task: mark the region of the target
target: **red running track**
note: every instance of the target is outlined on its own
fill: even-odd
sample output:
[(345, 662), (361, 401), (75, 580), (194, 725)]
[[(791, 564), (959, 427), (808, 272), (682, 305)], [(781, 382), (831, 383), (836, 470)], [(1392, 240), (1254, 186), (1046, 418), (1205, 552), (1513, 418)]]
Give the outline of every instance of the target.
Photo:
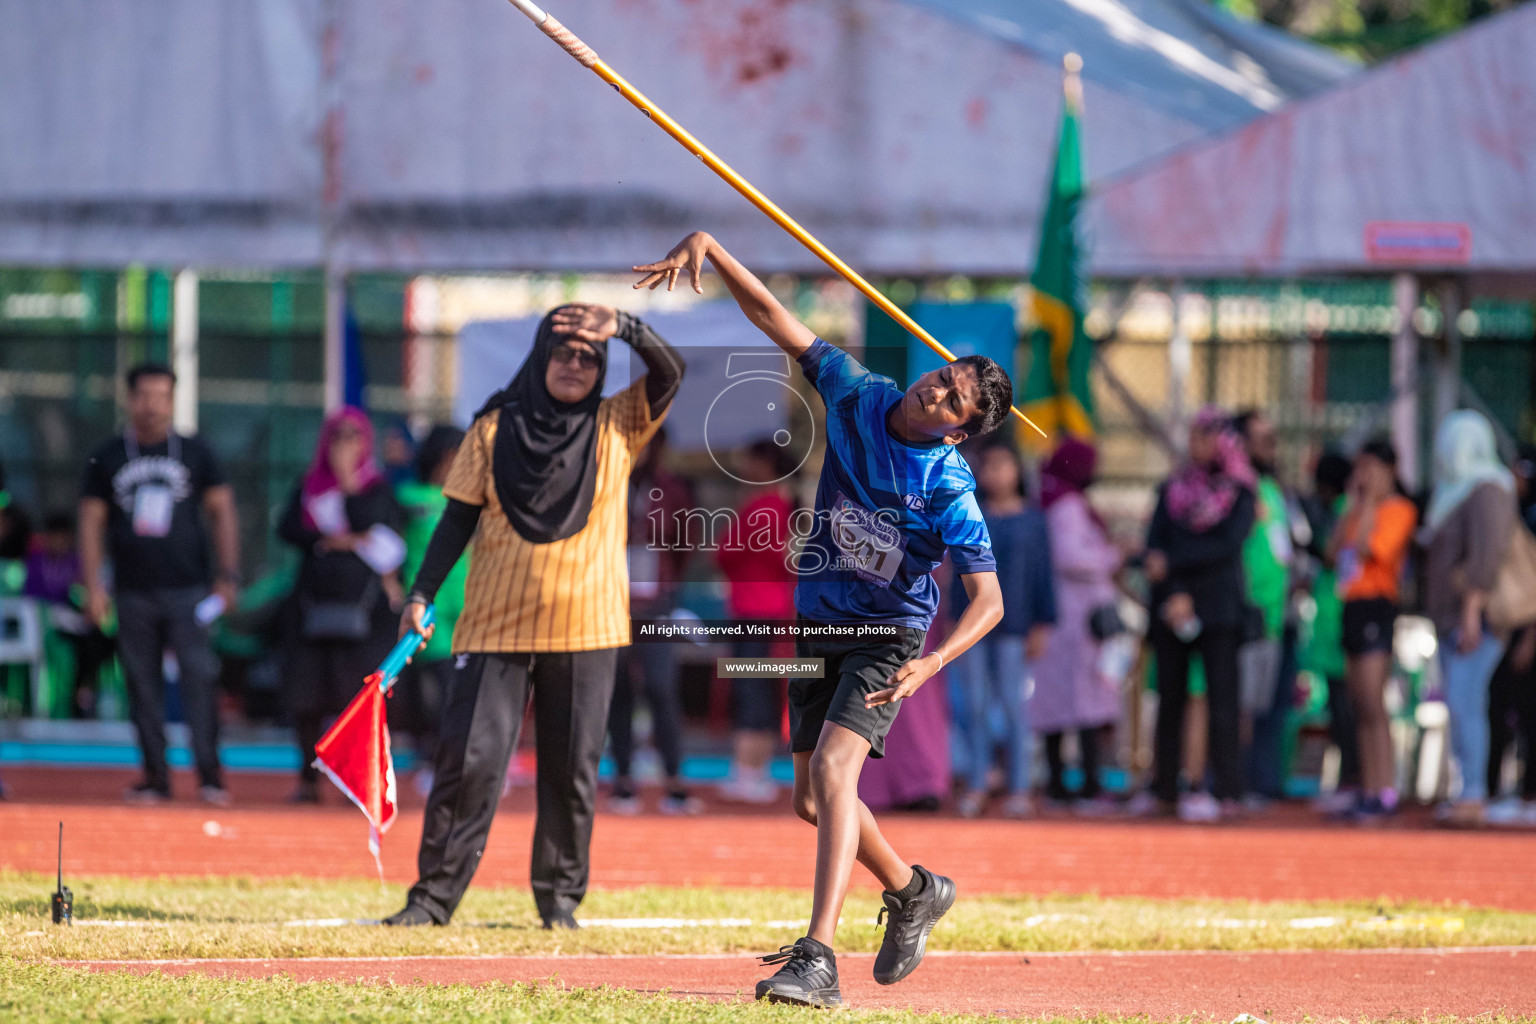
[[(880, 987), (870, 978), (871, 955), (847, 954), (838, 959), (846, 1004), (859, 1009), (902, 1008), (923, 1011), (1090, 1018), (1100, 1015), (1144, 1015), (1153, 1020), (1187, 1018), (1228, 1021), (1245, 1012), (1274, 1023), (1317, 1019), (1420, 1019), (1527, 1013), (1536, 1005), (1536, 949), (1513, 950), (1366, 951), (1225, 954), (1221, 953), (1001, 955), (975, 954), (931, 955), (918, 971), (898, 986)], [(256, 978), (287, 975), (299, 980), (413, 984), (543, 981), (574, 987), (606, 985), (721, 1001), (746, 1000), (764, 970), (747, 957), (524, 957), (420, 958), (362, 960), (332, 959), (77, 963), (89, 969)]]
[[(1321, 825), (1304, 810), (1287, 809), (1239, 827), (1199, 827), (1160, 822), (966, 821), (939, 815), (883, 815), (885, 833), (905, 856), (955, 876), (963, 893), (1033, 894), (1074, 893), (1167, 898), (1190, 897), (1303, 901), (1420, 901), (1536, 911), (1536, 833), (1457, 833), (1410, 827), (1364, 830)], [(362, 816), (331, 792), (329, 807), (289, 808), (279, 802), (291, 783), (281, 777), (250, 775), (231, 779), (237, 806), (222, 811), (184, 800), (151, 810), (124, 806), (115, 797), (133, 776), (125, 772), (6, 769), (13, 802), (0, 804), (0, 868), (52, 873), (57, 821), (66, 822), (65, 875), (201, 875), (375, 877)], [(769, 812), (721, 813), (690, 819), (600, 814), (593, 842), (593, 886), (611, 888), (646, 885), (809, 887), (814, 863), (813, 831), (781, 807)], [(517, 790), (504, 803), (475, 882), (495, 886), (525, 886), (533, 823), (527, 791)], [(412, 882), (421, 814), (414, 794), (382, 846), (386, 875), (392, 882)], [(859, 870), (854, 885), (872, 887), (875, 883)], [(179, 776), (178, 792), (191, 792), (190, 779)]]

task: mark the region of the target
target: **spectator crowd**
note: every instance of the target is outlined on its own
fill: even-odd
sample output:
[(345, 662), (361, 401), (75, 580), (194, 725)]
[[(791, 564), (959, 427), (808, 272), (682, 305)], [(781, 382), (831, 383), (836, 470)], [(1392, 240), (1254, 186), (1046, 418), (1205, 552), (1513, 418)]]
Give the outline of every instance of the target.
[[(966, 447), (1005, 593), (1002, 623), (912, 699), (890, 743), (940, 741), (948, 757), (895, 757), (870, 766), (870, 777), (901, 776), (902, 805), (1024, 818), (1043, 813), (1167, 815), (1198, 823), (1239, 819), (1303, 794), (1294, 784), (1308, 735), (1328, 749), (1318, 813), (1361, 825), (1386, 821), (1419, 794), (1404, 791), (1416, 749), (1402, 723), (1420, 701), (1444, 705), (1452, 771), (1435, 813), (1446, 826), (1536, 825), (1536, 463), (1532, 445), (1503, 460), (1489, 420), (1465, 409), (1438, 424), (1431, 482), (1422, 495), (1406, 491), (1392, 444), (1379, 438), (1314, 454), (1305, 479), (1287, 478), (1275, 423), (1264, 410), (1198, 412), (1143, 530), (1109, 519), (1094, 496), (1098, 453), (1092, 442), (1068, 437), (1036, 463), (1001, 441)], [(68, 698), (52, 710), (84, 719), (108, 715), (101, 678), (116, 665), (142, 757), (142, 778), (124, 794), (134, 804), (171, 798), (165, 735), (169, 677), (175, 681), (172, 713), (187, 724), (200, 800), (220, 807), (231, 801), (220, 762), (221, 674), (211, 631), (249, 611), (259, 587), (243, 580), (235, 495), (212, 449), (172, 429), (174, 374), (149, 363), (127, 374), (127, 424), (86, 460), (78, 510), (31, 519), (0, 485), (0, 600), (28, 602), (66, 653)], [(376, 452), (373, 421), (348, 407), (324, 419), (310, 464), (284, 504), (275, 529), (298, 565), (261, 627), (282, 679), (278, 715), (293, 731), (300, 769), (291, 800), (316, 803), (323, 793), (313, 763), (316, 740), (395, 640), (407, 591), (448, 501), (442, 493), (465, 433), (451, 426), (388, 433)], [(635, 458), (629, 481), (627, 556), (632, 617), (657, 621), (682, 614), (688, 580), (723, 580), (724, 615), (737, 622), (793, 621), (792, 522), (804, 509), (794, 468), (771, 440), (744, 447), (728, 474), (740, 482), (739, 520), (771, 524), (777, 548), (732, 541), (706, 553), (656, 541), (652, 525), (685, 517), (696, 498), (657, 431)], [(677, 643), (637, 643), (619, 653), (608, 727), (614, 773), (606, 807), (619, 814), (639, 811), (637, 711), (660, 763), (662, 813), (697, 814), (706, 806), (684, 772), (685, 726)], [(464, 602), (467, 553), (436, 592), (438, 631), (398, 684), (390, 724), (416, 755), (423, 793), (429, 790), (438, 726), (451, 683), (450, 637)], [(713, 798), (746, 804), (779, 800), (773, 765), (784, 749), (783, 680), (743, 678), (727, 682), (731, 772)], [(929, 644), (965, 610), (966, 591), (952, 578)], [(790, 653), (766, 640), (739, 640), (728, 653), (741, 658)], [(1433, 653), (1403, 637), (1432, 636)]]

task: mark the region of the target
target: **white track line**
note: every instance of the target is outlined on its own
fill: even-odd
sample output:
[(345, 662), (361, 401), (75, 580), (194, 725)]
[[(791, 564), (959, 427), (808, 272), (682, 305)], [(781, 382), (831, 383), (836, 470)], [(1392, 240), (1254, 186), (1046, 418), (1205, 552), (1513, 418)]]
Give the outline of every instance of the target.
[[(624, 929), (684, 929), (688, 927), (759, 927), (763, 929), (798, 929), (805, 926), (805, 921), (754, 921), (749, 918), (583, 918), (581, 927), (620, 927)], [(351, 926), (372, 927), (385, 922), (374, 918), (308, 918), (297, 921), (283, 921), (283, 927), (347, 927)], [(176, 921), (110, 921), (87, 918), (73, 923), (78, 927), (168, 927)], [(245, 921), (254, 926), (260, 926), (267, 921)], [(471, 924), (466, 927), (485, 927)]]
[[(746, 953), (716, 953), (708, 954), (540, 954), (534, 955), (492, 954), (313, 957), (129, 959), (82, 960), (48, 959), (43, 962), (59, 966), (180, 966), (225, 964), (346, 963), (405, 963), (431, 961), (545, 961), (554, 965), (567, 961), (644, 960), (744, 960), (754, 955)], [(1317, 955), (1363, 956), (1437, 956), (1493, 954), (1536, 954), (1536, 945), (1489, 946), (1260, 950), (1241, 951), (1229, 950), (1063, 951), (1048, 952), (1012, 951), (951, 951), (929, 950), (926, 956), (949, 959), (1044, 959), (1242, 957)], [(873, 959), (874, 953), (843, 953), (839, 959)]]
[[(740, 918), (702, 919), (668, 918), (583, 918), (580, 923), (582, 928), (641, 929), (675, 929), (713, 927), (756, 927), (768, 929), (797, 929), (805, 926), (802, 920), (757, 921)], [(290, 920), (283, 923), (283, 927), (309, 927), (313, 928), (380, 925), (384, 922), (377, 919), (358, 919), (326, 918)]]
[[(1196, 929), (1256, 929), (1278, 926), (1295, 929), (1351, 928), (1380, 931), (1431, 931), (1456, 932), (1464, 929), (1463, 918), (1409, 916), (1401, 918), (1364, 918), (1320, 917), (1273, 921), (1261, 919), (1199, 919), (1185, 923)], [(633, 929), (738, 928), (755, 927), (773, 930), (801, 928), (803, 920), (779, 920), (757, 921), (741, 918), (699, 919), (677, 918), (588, 918), (581, 921), (583, 928)], [(377, 919), (320, 918), (282, 921), (282, 927), (329, 928), (355, 926), (378, 926), (384, 922)], [(179, 922), (131, 920), (76, 919), (73, 924), (84, 927), (166, 927)], [(1022, 923), (1025, 929), (1066, 921), (1088, 921), (1087, 915), (1063, 914), (1042, 914), (1029, 917)], [(261, 925), (267, 922), (246, 922), (252, 925)]]

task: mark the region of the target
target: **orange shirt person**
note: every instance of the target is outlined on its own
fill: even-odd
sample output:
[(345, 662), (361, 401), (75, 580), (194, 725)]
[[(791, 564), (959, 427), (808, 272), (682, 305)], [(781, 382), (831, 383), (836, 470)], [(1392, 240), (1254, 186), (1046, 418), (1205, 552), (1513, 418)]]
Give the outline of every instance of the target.
[(1396, 454), (1389, 441), (1378, 440), (1367, 443), (1356, 459), (1349, 485), (1347, 506), (1328, 547), (1327, 555), (1334, 565), (1343, 602), (1342, 644), (1346, 657), (1346, 677), (1357, 717), (1361, 764), (1362, 792), (1347, 816), (1358, 821), (1378, 820), (1396, 810), (1395, 762), (1384, 698), (1385, 686), (1392, 668), (1394, 626), (1405, 559), (1418, 519), (1416, 507), (1399, 493), (1396, 476)]
[(1337, 560), (1340, 595), (1345, 602), (1384, 600), (1396, 605), (1399, 599), (1401, 582), (1407, 554), (1418, 520), (1417, 507), (1408, 499), (1393, 492), (1378, 500), (1351, 504), (1340, 524), (1341, 547)]

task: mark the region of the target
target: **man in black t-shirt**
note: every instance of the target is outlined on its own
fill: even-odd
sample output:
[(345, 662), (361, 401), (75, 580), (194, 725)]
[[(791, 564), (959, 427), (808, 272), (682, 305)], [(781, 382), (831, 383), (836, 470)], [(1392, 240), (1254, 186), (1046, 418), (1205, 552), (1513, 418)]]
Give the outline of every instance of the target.
[[(218, 758), (218, 668), (206, 627), (222, 608), (199, 622), (198, 604), (213, 595), (232, 609), (239, 584), (238, 525), (232, 491), (210, 449), (198, 439), (172, 432), (174, 374), (162, 364), (140, 364), (127, 374), (129, 423), (123, 434), (101, 444), (91, 455), (84, 474), (79, 517), (81, 568), (88, 594), (87, 612), (98, 625), (107, 618), (110, 600), (102, 576), (103, 552), (111, 554), (118, 620), (118, 650), (143, 759), (144, 778), (124, 795), (130, 803), (158, 803), (170, 798), (170, 783), (165, 751), (163, 653), (168, 646), (175, 653), (180, 672), (180, 689), (203, 801), (223, 807), (229, 803)], [(217, 578), (211, 581), (205, 513), (213, 529), (219, 568)]]

